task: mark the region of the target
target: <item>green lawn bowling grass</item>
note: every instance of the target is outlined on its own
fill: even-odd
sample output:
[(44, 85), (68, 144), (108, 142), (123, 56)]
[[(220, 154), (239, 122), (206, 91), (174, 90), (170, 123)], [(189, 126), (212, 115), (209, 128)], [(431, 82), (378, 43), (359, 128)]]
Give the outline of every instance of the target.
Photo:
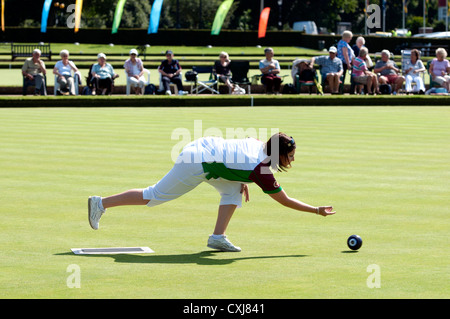
[[(0, 69), (0, 86), (13, 87), (23, 87), (23, 77), (20, 69)], [(125, 86), (127, 81), (124, 70), (123, 68), (114, 68), (115, 72), (120, 75), (115, 81), (115, 86)], [(47, 65), (47, 86), (53, 87), (55, 82), (55, 77), (53, 72), (54, 63)], [(159, 74), (157, 68), (150, 68), (150, 83), (157, 85), (159, 85)], [(281, 76), (286, 76), (284, 83), (292, 83), (292, 78), (290, 74), (290, 70), (285, 69), (281, 71)], [(80, 69), (82, 76), (82, 87), (86, 86), (86, 78), (89, 73), (89, 69)], [(250, 77), (261, 74), (260, 70), (253, 69), (249, 71), (248, 76)], [(201, 80), (209, 80), (209, 74), (201, 74), (199, 78)], [(189, 86), (191, 82), (187, 82), (183, 75), (183, 83), (185, 86)], [(143, 75), (147, 80), (147, 74)], [(260, 79), (257, 83), (261, 84)], [(189, 69), (183, 71), (187, 72)]]
[[(1, 192), (0, 219), (0, 297), (9, 298), (448, 298), (449, 249), (448, 234), (449, 227), (448, 208), (450, 152), (448, 146), (450, 109), (445, 107), (311, 107), (231, 108), (70, 108), (0, 109), (0, 188)], [(91, 230), (87, 220), (87, 199), (89, 195), (109, 195), (129, 189), (152, 185), (172, 167), (171, 150), (180, 140), (170, 138), (176, 128), (186, 128), (194, 139), (194, 120), (202, 120), (203, 134), (210, 128), (217, 128), (226, 136), (226, 128), (279, 129), (295, 137), (299, 148), (291, 171), (277, 175), (277, 179), (289, 195), (313, 205), (333, 205), (338, 214), (326, 218), (282, 207), (260, 191), (256, 185), (250, 185), (250, 201), (235, 213), (227, 232), (231, 241), (242, 248), (241, 253), (219, 253), (206, 248), (206, 242), (214, 227), (219, 196), (213, 188), (205, 184), (177, 200), (157, 208), (125, 207), (111, 209), (102, 217), (99, 231)], [(156, 253), (147, 255), (78, 256), (71, 253), (70, 247), (150, 246)], [(80, 267), (81, 288), (67, 288), (68, 266), (74, 264)], [(379, 266), (381, 288), (368, 288), (369, 265)], [(364, 245), (358, 252), (350, 253), (345, 241), (351, 234), (360, 234)]]
[[(196, 54), (200, 55), (205, 54), (217, 54), (217, 58), (222, 50), (226, 52), (230, 55), (252, 55), (264, 57), (264, 47), (250, 46), (243, 47), (229, 46), (216, 46), (212, 47), (204, 46), (162, 46), (154, 45), (146, 48), (146, 54), (159, 54), (163, 58), (166, 50), (171, 49), (176, 57), (185, 54)], [(136, 45), (117, 45), (111, 46), (107, 44), (80, 44), (78, 45), (70, 43), (51, 43), (52, 55), (58, 56), (60, 51), (65, 49), (74, 54), (81, 54), (96, 55), (101, 52), (105, 53), (108, 56), (121, 55), (128, 56), (130, 49), (139, 47)], [(275, 53), (279, 56), (289, 55), (298, 56), (316, 54), (320, 53), (321, 51), (306, 48), (290, 46), (280, 46), (278, 47), (272, 47)], [(0, 43), (0, 53), (11, 53), (11, 47), (9, 43)], [(35, 43), (14, 43), (17, 44), (37, 44)]]

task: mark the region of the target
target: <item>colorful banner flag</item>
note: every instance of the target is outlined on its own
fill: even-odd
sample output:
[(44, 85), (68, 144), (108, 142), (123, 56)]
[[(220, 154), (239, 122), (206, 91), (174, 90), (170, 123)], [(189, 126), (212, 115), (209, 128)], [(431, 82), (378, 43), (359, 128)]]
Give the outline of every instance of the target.
[(42, 13), (41, 22), (41, 31), (42, 33), (46, 33), (48, 19), (49, 11), (51, 6), (52, 0), (45, 0)]
[(2, 5), (1, 12), (1, 27), (2, 31), (5, 31), (5, 24), (4, 13), (5, 1), (3, 0), (1, 0), (1, 7)]
[(83, 6), (83, 0), (76, 0), (75, 9), (75, 27), (74, 31), (76, 34), (79, 30), (81, 18), (82, 4)]
[(226, 0), (222, 2), (222, 3), (219, 7), (216, 13), (216, 15), (213, 24), (211, 34), (214, 35), (219, 35), (222, 26), (228, 12), (232, 5), (234, 1), (235, 0)]
[(155, 0), (153, 4), (151, 9), (149, 25), (148, 30), (148, 34), (155, 33), (159, 32), (158, 31), (160, 18), (162, 8), (163, 0)]
[(258, 34), (258, 38), (263, 38), (265, 37), (267, 28), (268, 20), (270, 12), (270, 7), (267, 7), (263, 9), (260, 15), (259, 27)]
[(116, 7), (114, 17), (112, 28), (112, 34), (113, 34), (117, 33), (121, 20), (123, 12), (123, 10), (126, 0), (119, 0)]

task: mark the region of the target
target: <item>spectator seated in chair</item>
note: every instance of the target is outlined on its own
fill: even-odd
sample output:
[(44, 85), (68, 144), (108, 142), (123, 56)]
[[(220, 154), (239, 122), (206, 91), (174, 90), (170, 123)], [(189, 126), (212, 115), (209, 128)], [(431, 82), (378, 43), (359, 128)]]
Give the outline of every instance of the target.
[(402, 86), (405, 79), (403, 76), (399, 75), (400, 70), (399, 69), (394, 61), (390, 60), (390, 52), (387, 50), (383, 50), (381, 54), (381, 60), (377, 61), (374, 68), (374, 73), (380, 74), (379, 79), (379, 85), (387, 84), (394, 85), (393, 94), (396, 95), (398, 91)]
[(313, 57), (311, 60), (310, 67), (313, 67), (314, 63), (315, 63), (321, 66), (322, 83), (327, 82), (330, 88), (332, 94), (339, 94), (339, 89), (341, 82), (341, 77), (343, 74), (343, 67), (342, 60), (337, 57), (337, 48), (333, 46), (329, 48), (329, 56), (323, 56)]
[(78, 70), (73, 62), (69, 60), (69, 52), (66, 50), (62, 50), (60, 53), (61, 60), (56, 63), (53, 72), (57, 77), (57, 81), (60, 87), (58, 95), (75, 95), (75, 80), (72, 74), (73, 70), (74, 74), (78, 72)]
[(227, 52), (221, 52), (219, 56), (219, 60), (215, 61), (214, 68), (213, 66), (213, 71), (216, 75), (219, 80), (219, 81), (224, 83), (228, 86), (229, 90), (231, 93), (234, 89), (233, 83), (232, 85), (230, 81), (231, 76), (230, 63), (231, 61)]
[(144, 93), (145, 87), (148, 83), (144, 76), (144, 70), (143, 63), (141, 59), (137, 57), (138, 53), (136, 49), (131, 49), (129, 53), (130, 54), (130, 58), (126, 60), (124, 66), (126, 74), (128, 78), (127, 80), (130, 82), (132, 87), (134, 87), (135, 93), (137, 95), (141, 95)]
[(93, 65), (91, 73), (92, 73), (92, 85), (93, 83), (92, 95), (96, 95), (100, 93), (103, 95), (111, 95), (113, 90), (114, 83), (114, 79), (120, 76), (115, 73), (113, 67), (108, 63), (106, 63), (106, 55), (100, 52), (97, 57), (98, 59), (98, 63)]
[(296, 80), (296, 75), (298, 75), (301, 82), (314, 82), (315, 75), (316, 73), (315, 69), (311, 66), (310, 60), (302, 59), (298, 59), (293, 62), (293, 66), (292, 68), (291, 75), (293, 79), (294, 84)]
[(374, 93), (378, 93), (378, 80), (376, 74), (369, 71), (365, 61), (367, 56), (368, 52), (367, 48), (362, 47), (359, 52), (359, 56), (352, 60), (352, 79), (356, 84), (363, 85), (367, 86), (367, 93), (372, 96)]
[(430, 72), (431, 80), (447, 90), (450, 93), (450, 62), (446, 59), (447, 55), (447, 51), (443, 48), (438, 48), (436, 51), (436, 57), (431, 61), (429, 72)]
[(261, 73), (262, 71), (261, 82), (266, 86), (266, 93), (270, 94), (274, 93), (279, 94), (281, 84), (282, 80), (278, 75), (280, 72), (280, 65), (278, 61), (274, 59), (273, 60), (274, 52), (272, 48), (266, 48), (264, 51), (266, 58), (260, 61), (259, 66)]
[[(407, 93), (411, 93), (411, 92), (415, 93), (424, 94), (426, 90), (424, 84), (423, 78), (421, 76), (422, 72), (427, 71), (423, 63), (420, 59), (420, 51), (414, 48), (411, 52), (410, 59), (406, 65), (406, 69), (402, 72), (405, 76), (405, 89)], [(414, 82), (414, 89), (412, 85)]]
[(322, 88), (320, 83), (318, 82), (318, 78), (316, 70), (311, 65), (310, 60), (304, 59), (297, 59), (293, 61), (293, 65), (291, 70), (291, 74), (296, 92), (296, 93), (300, 94), (303, 86), (309, 87), (309, 93), (312, 94), (312, 87), (315, 86), (318, 94), (323, 94)]
[(47, 95), (45, 79), (46, 71), (45, 63), (40, 59), (41, 53), (40, 49), (35, 49), (32, 54), (31, 58), (26, 59), (22, 68), (22, 74), (24, 78), (24, 85), (23, 94), (26, 95), (26, 90), (28, 86), (34, 86), (35, 90), (34, 95)]
[(162, 88), (158, 89), (162, 91), (167, 95), (171, 95), (170, 87), (170, 83), (174, 83), (177, 87), (178, 91), (178, 95), (184, 95), (187, 93), (183, 91), (182, 77), (181, 75), (182, 69), (178, 61), (174, 59), (174, 53), (170, 50), (165, 51), (166, 59), (161, 64), (158, 68), (158, 70), (161, 74), (161, 84)]

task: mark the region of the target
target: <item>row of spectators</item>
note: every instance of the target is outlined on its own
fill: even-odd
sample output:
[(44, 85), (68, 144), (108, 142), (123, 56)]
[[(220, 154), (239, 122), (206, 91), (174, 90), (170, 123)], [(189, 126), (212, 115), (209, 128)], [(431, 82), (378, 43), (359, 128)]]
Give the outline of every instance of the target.
[[(295, 77), (298, 73), (300, 81), (312, 81), (314, 76), (313, 65), (317, 63), (320, 67), (320, 72), (324, 83), (330, 86), (332, 94), (340, 94), (339, 87), (345, 80), (346, 74), (350, 73), (352, 85), (359, 91), (365, 88), (367, 94), (381, 94), (380, 88), (385, 88), (394, 95), (405, 85), (406, 93), (413, 93), (426, 94), (423, 76), (427, 71), (420, 57), (420, 51), (414, 49), (410, 51), (410, 56), (403, 66), (402, 71), (393, 59), (389, 50), (382, 50), (380, 59), (374, 65), (371, 59), (363, 37), (358, 37), (355, 44), (351, 48), (350, 43), (353, 36), (350, 31), (345, 31), (337, 45), (330, 47), (328, 56), (313, 57), (310, 61), (304, 59), (294, 61), (293, 76), (295, 81)], [(443, 48), (437, 48), (436, 57), (431, 61), (429, 71), (432, 85), (442, 87), (444, 93), (450, 92), (450, 64), (447, 58), (447, 51)]]
[[(363, 37), (359, 37), (352, 48), (349, 44), (353, 36), (350, 31), (345, 31), (337, 46), (330, 47), (327, 55), (314, 57), (309, 60), (305, 59), (298, 59), (293, 62), (292, 75), (294, 83), (298, 80), (304, 82), (316, 80), (314, 65), (319, 65), (323, 84), (329, 86), (332, 94), (343, 94), (339, 89), (345, 81), (346, 74), (350, 73), (352, 85), (358, 93), (365, 89), (367, 94), (380, 94), (380, 88), (387, 86), (391, 87), (393, 95), (397, 93), (404, 83), (406, 92), (425, 94), (425, 87), (422, 74), (427, 71), (420, 57), (420, 51), (416, 50), (411, 51), (410, 59), (404, 66), (402, 71), (392, 59), (389, 50), (382, 50), (380, 59), (374, 64), (371, 59)], [(106, 63), (106, 54), (100, 53), (97, 57), (97, 62), (91, 66), (87, 79), (87, 84), (92, 95), (103, 94), (111, 94), (115, 78), (119, 77), (110, 63)], [(74, 62), (69, 59), (69, 54), (68, 50), (62, 50), (60, 54), (61, 60), (56, 63), (53, 69), (58, 90), (56, 94), (65, 95), (75, 95), (76, 80), (81, 83), (82, 77)], [(160, 74), (160, 93), (171, 95), (170, 84), (176, 84), (178, 95), (184, 95), (182, 79), (182, 68), (170, 49), (164, 53), (166, 58), (157, 69)], [(267, 93), (279, 94), (282, 81), (280, 64), (274, 57), (274, 50), (267, 47), (264, 51), (266, 57), (259, 62), (261, 82), (265, 85)], [(41, 53), (37, 48), (33, 53), (32, 57), (26, 60), (22, 68), (24, 80), (35, 86), (35, 95), (46, 94), (45, 87), (46, 65), (40, 58)], [(137, 50), (133, 49), (129, 53), (129, 57), (124, 64), (124, 68), (129, 85), (134, 88), (135, 94), (144, 94), (145, 87), (149, 84), (143, 62), (138, 56)], [(450, 93), (450, 66), (445, 49), (440, 48), (436, 50), (436, 57), (432, 60), (429, 70), (432, 82)], [(232, 93), (241, 89), (231, 82), (230, 57), (226, 52), (221, 52), (218, 59), (214, 65), (214, 71), (220, 81), (226, 84)]]

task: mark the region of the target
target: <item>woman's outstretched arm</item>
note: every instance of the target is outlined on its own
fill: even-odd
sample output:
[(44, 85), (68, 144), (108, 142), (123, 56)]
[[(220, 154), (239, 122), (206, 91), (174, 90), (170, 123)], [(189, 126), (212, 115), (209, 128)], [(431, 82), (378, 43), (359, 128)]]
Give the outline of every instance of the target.
[(332, 206), (323, 206), (315, 207), (304, 203), (288, 196), (284, 190), (273, 194), (269, 194), (269, 196), (284, 206), (297, 210), (306, 212), (315, 213), (325, 217), (326, 216), (336, 214), (333, 210)]

